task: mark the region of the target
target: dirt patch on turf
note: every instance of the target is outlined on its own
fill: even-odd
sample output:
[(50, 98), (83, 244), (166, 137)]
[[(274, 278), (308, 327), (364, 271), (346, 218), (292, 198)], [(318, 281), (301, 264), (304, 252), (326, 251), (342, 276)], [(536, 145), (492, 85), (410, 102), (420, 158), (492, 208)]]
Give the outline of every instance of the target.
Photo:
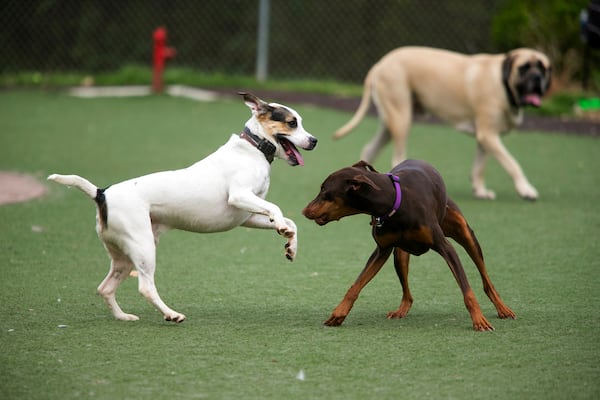
[(43, 196), (46, 192), (46, 187), (31, 175), (15, 173), (13, 172), (0, 171), (0, 205), (7, 204), (24, 202), (36, 198)]

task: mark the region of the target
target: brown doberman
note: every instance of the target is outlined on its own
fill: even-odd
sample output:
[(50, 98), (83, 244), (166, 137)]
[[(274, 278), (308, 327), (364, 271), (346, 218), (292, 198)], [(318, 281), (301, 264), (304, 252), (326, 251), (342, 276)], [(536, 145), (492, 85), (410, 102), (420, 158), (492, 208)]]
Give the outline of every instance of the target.
[(465, 249), (479, 270), (485, 292), (496, 308), (499, 318), (516, 318), (515, 313), (504, 303), (495, 289), (487, 273), (481, 248), (474, 233), (456, 204), (447, 196), (444, 182), (438, 171), (425, 161), (407, 160), (393, 168), (390, 174), (379, 173), (368, 163), (361, 161), (352, 166), (337, 171), (328, 176), (321, 186), (320, 193), (302, 210), (305, 216), (320, 225), (359, 213), (372, 215), (372, 236), (378, 246), (369, 258), (365, 267), (332, 314), (323, 324), (330, 326), (338, 326), (342, 324), (363, 288), (379, 271), (392, 252), (394, 253), (394, 266), (402, 287), (403, 292), (400, 308), (387, 314), (388, 319), (405, 317), (413, 302), (408, 283), (409, 254), (418, 256), (432, 249), (441, 255), (449, 266), (463, 294), (466, 307), (469, 311), (475, 331), (490, 331), (494, 329), (484, 316), (469, 284), (458, 255), (446, 237), (452, 238)]

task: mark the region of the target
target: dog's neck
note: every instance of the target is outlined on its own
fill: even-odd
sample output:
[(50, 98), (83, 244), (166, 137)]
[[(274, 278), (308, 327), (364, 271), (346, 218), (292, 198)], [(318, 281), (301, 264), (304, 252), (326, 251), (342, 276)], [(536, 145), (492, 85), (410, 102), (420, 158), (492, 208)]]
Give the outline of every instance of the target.
[(400, 185), (398, 176), (389, 173), (385, 175), (387, 175), (391, 180), (394, 186), (395, 192), (395, 198), (394, 203), (391, 209), (388, 213), (378, 216), (377, 217), (373, 216), (373, 221), (377, 227), (380, 227), (396, 213), (400, 207), (401, 202), (402, 198), (402, 193)]
[(246, 140), (260, 151), (262, 152), (268, 162), (272, 164), (276, 150), (276, 146), (271, 142), (266, 139), (260, 137), (251, 132), (250, 128), (245, 126), (243, 131), (240, 135), (240, 137)]

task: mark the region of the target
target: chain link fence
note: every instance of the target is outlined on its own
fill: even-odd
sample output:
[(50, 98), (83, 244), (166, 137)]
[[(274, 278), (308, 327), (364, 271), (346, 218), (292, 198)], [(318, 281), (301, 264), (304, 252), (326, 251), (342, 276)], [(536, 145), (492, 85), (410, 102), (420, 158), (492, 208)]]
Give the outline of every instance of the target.
[[(95, 73), (115, 70), (131, 64), (150, 65), (152, 54), (152, 31), (162, 25), (168, 29), (168, 45), (176, 48), (177, 56), (168, 62), (170, 66), (190, 67), (205, 72), (251, 76), (255, 74), (260, 0), (79, 0), (4, 0), (0, 6), (0, 73), (22, 71)], [(268, 76), (278, 78), (308, 78), (360, 82), (371, 65), (391, 49), (405, 45), (426, 45), (468, 53), (507, 51), (494, 44), (491, 33), (494, 15), (502, 5), (511, 0), (327, 0), (270, 0)]]

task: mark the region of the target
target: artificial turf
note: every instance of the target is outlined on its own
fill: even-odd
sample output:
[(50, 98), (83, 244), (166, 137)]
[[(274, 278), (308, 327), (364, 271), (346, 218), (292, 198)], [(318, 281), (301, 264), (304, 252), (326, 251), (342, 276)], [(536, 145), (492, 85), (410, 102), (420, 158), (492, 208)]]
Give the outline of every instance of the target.
[[(506, 173), (493, 160), (487, 170), (488, 185), (498, 193), (496, 201), (477, 201), (471, 195), (468, 177), (474, 154), (475, 140), (443, 125), (414, 125), (410, 139), (408, 156), (432, 162), (445, 177), (449, 192), (464, 212), (482, 245), (491, 279), (507, 304), (517, 313), (518, 320), (499, 320), (482, 290), (477, 271), (463, 251), (458, 251), (484, 313), (497, 329), (492, 333), (474, 333), (457, 285), (442, 258), (433, 253), (411, 259), (410, 281), (415, 301), (407, 319), (385, 320), (386, 313), (398, 307), (401, 289), (390, 264), (367, 286), (341, 328), (321, 326), (365, 264), (373, 248), (367, 216), (353, 216), (321, 228), (301, 215), (302, 208), (313, 198), (326, 175), (356, 161), (361, 148), (376, 129), (376, 120), (370, 117), (352, 135), (334, 143), (330, 135), (349, 118), (349, 114), (305, 105), (292, 105), (303, 115), (305, 128), (321, 140), (314, 152), (304, 152), (306, 166), (293, 168), (275, 160), (269, 196), (299, 227), (299, 254), (294, 264), (284, 259), (284, 240), (272, 232), (241, 228), (225, 233), (199, 235), (174, 231), (163, 235), (158, 250), (157, 287), (166, 303), (189, 317), (181, 326), (168, 323), (138, 294), (135, 278), (124, 283), (116, 295), (124, 310), (141, 316), (140, 322), (115, 321), (94, 290), (108, 270), (108, 259), (94, 232), (94, 204), (79, 191), (49, 184), (46, 197), (25, 203), (0, 206), (0, 399), (116, 399), (161, 398), (328, 399), (396, 398), (411, 399), (592, 399), (600, 397), (600, 277), (600, 215), (600, 140), (592, 138), (556, 134), (515, 132), (503, 139), (541, 195), (535, 203), (519, 200)], [(76, 99), (59, 92), (0, 91), (0, 169), (34, 174), (42, 182), (49, 173), (78, 173), (100, 186), (159, 170), (185, 167), (210, 153), (242, 128), (250, 113), (240, 98), (204, 104), (165, 96), (118, 99)], [(375, 163), (380, 170), (389, 168), (389, 148)]]

